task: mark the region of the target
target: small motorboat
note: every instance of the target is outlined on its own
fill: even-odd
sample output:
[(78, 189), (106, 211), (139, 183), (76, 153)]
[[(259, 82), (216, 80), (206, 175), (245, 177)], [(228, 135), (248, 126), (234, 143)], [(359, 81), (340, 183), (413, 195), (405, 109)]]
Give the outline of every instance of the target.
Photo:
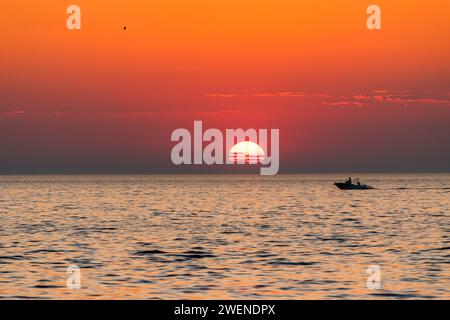
[(344, 190), (363, 190), (374, 189), (373, 187), (359, 182), (359, 179), (356, 179), (356, 181), (354, 184), (350, 178), (348, 178), (350, 179), (344, 182), (338, 182), (334, 183), (339, 189)]
[(338, 182), (334, 184), (340, 189), (343, 190), (363, 190), (374, 189), (373, 187), (365, 184), (356, 184), (340, 183)]

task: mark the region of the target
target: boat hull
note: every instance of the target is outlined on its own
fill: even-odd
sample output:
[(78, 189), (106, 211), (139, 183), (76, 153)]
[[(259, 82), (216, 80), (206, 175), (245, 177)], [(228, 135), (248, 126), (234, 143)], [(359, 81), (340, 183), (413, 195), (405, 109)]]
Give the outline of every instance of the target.
[(373, 189), (373, 187), (366, 185), (360, 184), (362, 185), (358, 185), (343, 183), (335, 183), (335, 186), (342, 190), (366, 190)]

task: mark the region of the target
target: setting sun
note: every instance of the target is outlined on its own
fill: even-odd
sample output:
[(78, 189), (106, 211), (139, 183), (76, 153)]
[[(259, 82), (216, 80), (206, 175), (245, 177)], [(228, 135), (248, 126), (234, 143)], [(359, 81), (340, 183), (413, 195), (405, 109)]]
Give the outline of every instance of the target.
[(238, 143), (231, 148), (229, 152), (229, 158), (231, 162), (238, 163), (250, 163), (254, 164), (261, 163), (264, 159), (265, 154), (263, 149), (257, 144), (253, 142), (247, 141), (242, 142)]

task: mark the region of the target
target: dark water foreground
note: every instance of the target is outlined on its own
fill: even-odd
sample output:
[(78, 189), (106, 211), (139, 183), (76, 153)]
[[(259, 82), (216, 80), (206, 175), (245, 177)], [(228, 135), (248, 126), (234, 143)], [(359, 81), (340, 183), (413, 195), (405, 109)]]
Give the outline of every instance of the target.
[[(91, 298), (234, 299), (421, 298), (450, 299), (450, 175), (362, 175), (363, 180), (379, 189), (364, 191), (340, 191), (333, 185), (334, 179), (347, 176), (307, 175), (280, 175), (275, 177), (246, 176), (0, 176), (0, 298)], [(367, 267), (374, 265), (380, 267), (382, 289), (367, 289)], [(81, 289), (68, 289), (66, 269), (72, 264), (81, 269)]]

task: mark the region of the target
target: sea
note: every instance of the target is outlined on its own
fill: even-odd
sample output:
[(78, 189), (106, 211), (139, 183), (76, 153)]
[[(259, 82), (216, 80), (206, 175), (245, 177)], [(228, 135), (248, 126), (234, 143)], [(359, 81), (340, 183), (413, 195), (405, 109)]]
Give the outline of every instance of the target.
[(359, 174), (360, 181), (375, 187), (370, 190), (339, 190), (333, 183), (356, 174), (281, 174), (276, 176), (238, 175), (0, 175), (0, 299), (450, 299), (450, 174)]

